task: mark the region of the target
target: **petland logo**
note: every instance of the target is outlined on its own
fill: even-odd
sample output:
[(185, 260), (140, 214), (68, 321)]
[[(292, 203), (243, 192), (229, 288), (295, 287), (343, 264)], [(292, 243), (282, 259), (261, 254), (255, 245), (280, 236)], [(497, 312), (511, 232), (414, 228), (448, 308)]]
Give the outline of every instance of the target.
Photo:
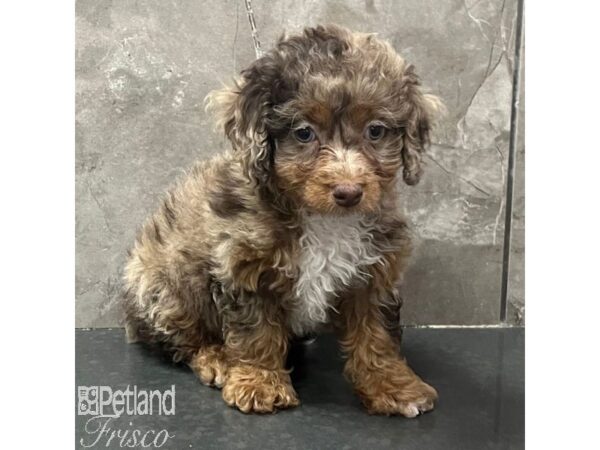
[(138, 389), (137, 385), (132, 388), (128, 385), (125, 390), (114, 390), (109, 386), (78, 386), (78, 415), (91, 417), (86, 421), (84, 429), (87, 436), (79, 440), (80, 445), (86, 449), (97, 445), (108, 448), (117, 445), (122, 448), (132, 448), (136, 447), (149, 448), (159, 448), (165, 445), (174, 435), (163, 429), (157, 432), (153, 430), (142, 431), (133, 427), (133, 422), (128, 422), (129, 427), (124, 429), (115, 429), (113, 422), (124, 415), (131, 416), (160, 415), (170, 416), (175, 414), (175, 385), (163, 392), (156, 390), (150, 390)]

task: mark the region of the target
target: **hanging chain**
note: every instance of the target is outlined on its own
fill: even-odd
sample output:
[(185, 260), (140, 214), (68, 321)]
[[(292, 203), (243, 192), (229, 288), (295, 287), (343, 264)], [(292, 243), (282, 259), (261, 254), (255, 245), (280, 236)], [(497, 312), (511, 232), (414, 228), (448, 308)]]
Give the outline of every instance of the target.
[(252, 0), (245, 0), (245, 4), (248, 17), (250, 24), (253, 43), (257, 59), (261, 57), (262, 55), (261, 45), (259, 40), (254, 17), (254, 13), (252, 7)]

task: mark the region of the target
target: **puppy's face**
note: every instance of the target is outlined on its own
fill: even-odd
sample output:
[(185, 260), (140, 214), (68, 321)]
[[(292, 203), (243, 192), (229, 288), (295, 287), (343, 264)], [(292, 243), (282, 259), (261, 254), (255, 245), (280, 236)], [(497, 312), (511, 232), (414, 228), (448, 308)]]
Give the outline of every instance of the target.
[(438, 103), (436, 98), (420, 93), (418, 79), (411, 69), (389, 44), (371, 35), (356, 33), (334, 26), (305, 29), (303, 34), (280, 40), (275, 48), (244, 71), (236, 89), (227, 89), (214, 94), (211, 100), (220, 107), (220, 123), (236, 148), (245, 153), (248, 172), (261, 184), (269, 186), (276, 196), (289, 198), (295, 206), (319, 213), (344, 214), (350, 212), (369, 212), (377, 210), (385, 193), (395, 184), (400, 167), (404, 180), (409, 184), (417, 184), (421, 175), (421, 154), (428, 140), (430, 118)]
[[(274, 175), (278, 188), (294, 199), (296, 203), (311, 211), (325, 213), (369, 212), (378, 208), (383, 193), (394, 180), (402, 164), (401, 151), (405, 129), (388, 117), (389, 104), (382, 100), (374, 100), (363, 83), (326, 74), (316, 76), (304, 82), (296, 97), (276, 112), (281, 117), (292, 117), (292, 121), (275, 133)], [(378, 80), (368, 80), (374, 90), (381, 86)]]

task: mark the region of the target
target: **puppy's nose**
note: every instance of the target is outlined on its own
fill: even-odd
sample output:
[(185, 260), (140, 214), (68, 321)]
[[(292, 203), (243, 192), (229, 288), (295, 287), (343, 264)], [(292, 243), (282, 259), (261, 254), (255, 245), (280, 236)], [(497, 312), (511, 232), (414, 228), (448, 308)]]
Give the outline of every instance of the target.
[(336, 203), (340, 206), (346, 207), (350, 207), (355, 205), (359, 203), (361, 199), (363, 194), (363, 190), (361, 186), (357, 184), (340, 184), (333, 187), (333, 196)]

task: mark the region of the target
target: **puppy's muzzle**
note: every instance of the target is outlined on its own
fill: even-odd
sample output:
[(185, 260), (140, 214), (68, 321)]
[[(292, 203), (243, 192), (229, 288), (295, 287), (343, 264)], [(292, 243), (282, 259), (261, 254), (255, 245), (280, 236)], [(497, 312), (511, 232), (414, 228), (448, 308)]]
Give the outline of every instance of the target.
[(363, 191), (362, 187), (358, 184), (341, 184), (334, 186), (332, 194), (337, 205), (344, 207), (351, 207), (356, 205), (360, 202), (363, 195)]

